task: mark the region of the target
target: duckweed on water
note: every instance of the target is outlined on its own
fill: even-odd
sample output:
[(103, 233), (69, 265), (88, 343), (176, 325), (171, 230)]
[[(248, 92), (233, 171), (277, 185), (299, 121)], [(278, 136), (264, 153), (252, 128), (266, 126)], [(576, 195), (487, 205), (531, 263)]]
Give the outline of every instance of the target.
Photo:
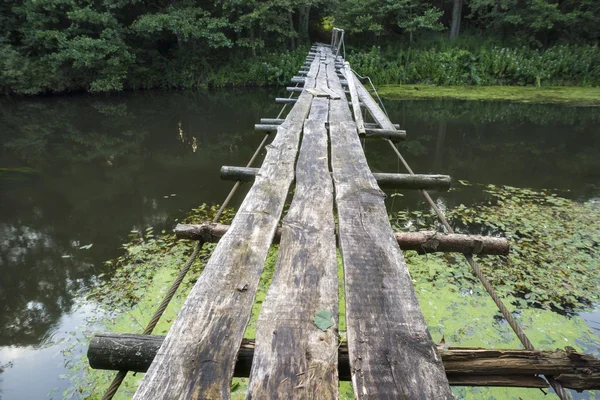
[[(462, 206), (446, 211), (456, 229), (460, 231), (505, 236), (511, 240), (510, 260), (503, 257), (478, 257), (484, 271), (537, 348), (552, 349), (568, 346), (600, 357), (600, 340), (575, 313), (598, 302), (600, 259), (600, 209), (593, 202), (582, 204), (545, 192), (489, 185), (483, 188), (491, 195), (490, 203), (468, 207)], [(433, 339), (438, 343), (443, 338), (448, 346), (474, 346), (504, 348), (521, 348), (518, 341), (462, 258), (452, 254), (419, 255), (415, 252), (405, 252), (417, 295)], [(193, 248), (193, 243), (177, 240), (169, 234), (156, 235), (149, 230), (143, 234), (136, 232), (130, 243), (123, 245), (127, 253), (113, 262), (114, 274), (90, 294), (111, 313), (102, 323), (102, 331), (140, 333)], [(65, 394), (65, 398), (99, 399), (115, 373), (91, 370), (85, 358), (75, 360), (65, 356), (66, 362), (72, 366), (73, 390)], [(534, 389), (476, 388), (452, 388), (458, 399), (548, 399), (556, 397)], [(154, 334), (165, 334), (200, 273), (203, 265), (215, 247), (207, 244), (200, 257), (202, 261), (196, 263), (155, 330)], [(269, 286), (277, 258), (276, 246), (269, 253), (245, 337), (254, 338), (256, 331), (256, 321)], [(392, 225), (399, 230), (431, 229), (435, 220), (428, 212), (412, 211), (391, 215)], [(139, 384), (142, 374), (129, 375), (115, 399), (129, 399)], [(186, 222), (209, 221), (216, 209), (202, 206), (193, 212)], [(247, 379), (234, 379), (232, 386), (232, 399), (243, 399), (247, 388)], [(340, 334), (345, 337), (344, 303), (341, 264), (338, 253), (340, 285)], [(350, 383), (344, 382), (340, 384), (340, 399), (353, 398)], [(597, 394), (588, 391), (580, 398), (595, 399)], [(224, 223), (231, 219), (232, 213), (228, 213)]]

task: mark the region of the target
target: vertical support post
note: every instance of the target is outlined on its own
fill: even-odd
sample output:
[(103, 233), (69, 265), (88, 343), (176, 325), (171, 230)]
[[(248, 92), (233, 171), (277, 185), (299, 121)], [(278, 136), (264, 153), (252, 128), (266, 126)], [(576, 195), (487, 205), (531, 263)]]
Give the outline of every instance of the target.
[(335, 56), (335, 60), (337, 60), (339, 53), (341, 47), (344, 39), (344, 30), (340, 29), (341, 33), (340, 36), (339, 41), (337, 44), (337, 48)]

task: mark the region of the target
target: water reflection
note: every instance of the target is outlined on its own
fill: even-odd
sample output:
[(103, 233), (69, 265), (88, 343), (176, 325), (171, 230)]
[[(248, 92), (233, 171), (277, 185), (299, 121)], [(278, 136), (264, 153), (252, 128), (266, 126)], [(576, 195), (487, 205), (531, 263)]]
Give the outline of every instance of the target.
[[(458, 180), (465, 180), (480, 183), (536, 188), (555, 188), (568, 191), (563, 193), (566, 197), (584, 200), (600, 193), (600, 158), (597, 153), (600, 146), (600, 114), (596, 108), (582, 108), (490, 102), (440, 101), (393, 101), (385, 105), (393, 122), (400, 123), (402, 128), (407, 130), (408, 139), (399, 145), (400, 150), (416, 173), (438, 173), (451, 175), (455, 188)], [(405, 172), (386, 143), (370, 141), (366, 143), (367, 158), (373, 170), (379, 172)], [(447, 197), (450, 207), (461, 203), (468, 204), (480, 199), (481, 193), (466, 192), (442, 196)], [(418, 193), (403, 193), (409, 204), (420, 199)]]
[[(280, 108), (272, 101), (282, 91), (230, 91), (215, 93), (149, 93), (112, 97), (81, 96), (0, 101), (0, 386), (16, 388), (13, 380), (43, 374), (44, 383), (19, 386), (19, 392), (4, 390), (3, 398), (41, 398), (60, 381), (46, 360), (57, 351), (39, 348), (55, 331), (70, 331), (74, 326), (68, 316), (77, 298), (107, 268), (102, 262), (118, 255), (120, 246), (132, 229), (171, 229), (177, 216), (203, 202), (222, 202), (232, 184), (219, 180), (220, 165), (245, 165), (261, 139), (253, 134), (253, 125), (262, 117), (274, 117)], [(409, 132), (409, 140), (399, 146), (415, 172), (449, 174), (455, 179), (537, 188), (546, 187), (572, 190), (572, 197), (586, 198), (599, 191), (597, 186), (600, 170), (598, 123), (600, 116), (595, 109), (531, 106), (519, 104), (422, 101), (418, 102), (389, 102), (386, 106), (393, 120)], [(367, 158), (374, 172), (403, 171), (386, 143), (371, 141), (366, 143)], [(477, 201), (482, 194), (461, 190), (435, 197), (445, 207)], [(403, 208), (421, 203), (419, 194), (404, 192), (404, 197), (390, 197), (388, 205)], [(32, 364), (16, 355), (18, 351), (40, 361)], [(12, 375), (13, 384), (1, 379)]]
[[(0, 284), (0, 346), (16, 345), (23, 346), (39, 344), (61, 315), (71, 309), (73, 294), (86, 288), (103, 267), (102, 261), (114, 256), (130, 229), (166, 224), (167, 219), (204, 201), (221, 201), (229, 185), (219, 181), (218, 170), (222, 163), (235, 165), (246, 161), (252, 153), (257, 139), (251, 134), (253, 124), (273, 107), (272, 93), (229, 92), (196, 94), (134, 95), (117, 98), (77, 97), (3, 101), (0, 113), (0, 169), (0, 258), (2, 269)], [(90, 250), (79, 248), (92, 243)]]

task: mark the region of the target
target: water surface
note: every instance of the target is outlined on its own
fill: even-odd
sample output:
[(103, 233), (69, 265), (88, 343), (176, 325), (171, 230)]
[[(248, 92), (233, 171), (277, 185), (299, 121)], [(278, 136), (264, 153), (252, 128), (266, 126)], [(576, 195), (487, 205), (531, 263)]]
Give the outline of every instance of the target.
[[(220, 165), (245, 165), (262, 138), (253, 133), (253, 125), (262, 117), (275, 117), (280, 107), (272, 101), (283, 93), (278, 89), (259, 91), (229, 91), (198, 93), (153, 93), (129, 94), (117, 97), (81, 96), (1, 100), (0, 110), (0, 399), (44, 399), (53, 388), (59, 388), (56, 398), (69, 386), (64, 378), (63, 339), (97, 311), (91, 303), (80, 306), (87, 290), (107, 269), (103, 262), (118, 255), (130, 232), (153, 227), (155, 231), (172, 229), (178, 218), (202, 202), (221, 203), (233, 184), (219, 180)], [(560, 189), (565, 197), (585, 201), (600, 195), (600, 133), (598, 127), (600, 116), (596, 108), (572, 108), (544, 105), (450, 101), (386, 102), (392, 120), (407, 130), (410, 140), (398, 146), (416, 173), (448, 173), (453, 179), (520, 187)], [(405, 172), (385, 143), (367, 140), (364, 147), (374, 172)], [(485, 194), (464, 189), (434, 196), (441, 205), (471, 204), (482, 199)], [(425, 206), (417, 193), (404, 193), (404, 197), (391, 197), (386, 201), (391, 210)], [(597, 331), (600, 325), (598, 312), (585, 314), (589, 326)], [(234, 206), (242, 200), (243, 191), (234, 200)]]

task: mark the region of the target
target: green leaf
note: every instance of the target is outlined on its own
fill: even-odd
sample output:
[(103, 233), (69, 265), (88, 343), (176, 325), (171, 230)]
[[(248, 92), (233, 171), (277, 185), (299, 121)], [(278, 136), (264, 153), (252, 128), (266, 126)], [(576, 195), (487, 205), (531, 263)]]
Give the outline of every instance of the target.
[(334, 325), (332, 318), (332, 314), (329, 310), (323, 309), (316, 312), (314, 318), (314, 322), (317, 327), (323, 331), (325, 331), (329, 328)]

